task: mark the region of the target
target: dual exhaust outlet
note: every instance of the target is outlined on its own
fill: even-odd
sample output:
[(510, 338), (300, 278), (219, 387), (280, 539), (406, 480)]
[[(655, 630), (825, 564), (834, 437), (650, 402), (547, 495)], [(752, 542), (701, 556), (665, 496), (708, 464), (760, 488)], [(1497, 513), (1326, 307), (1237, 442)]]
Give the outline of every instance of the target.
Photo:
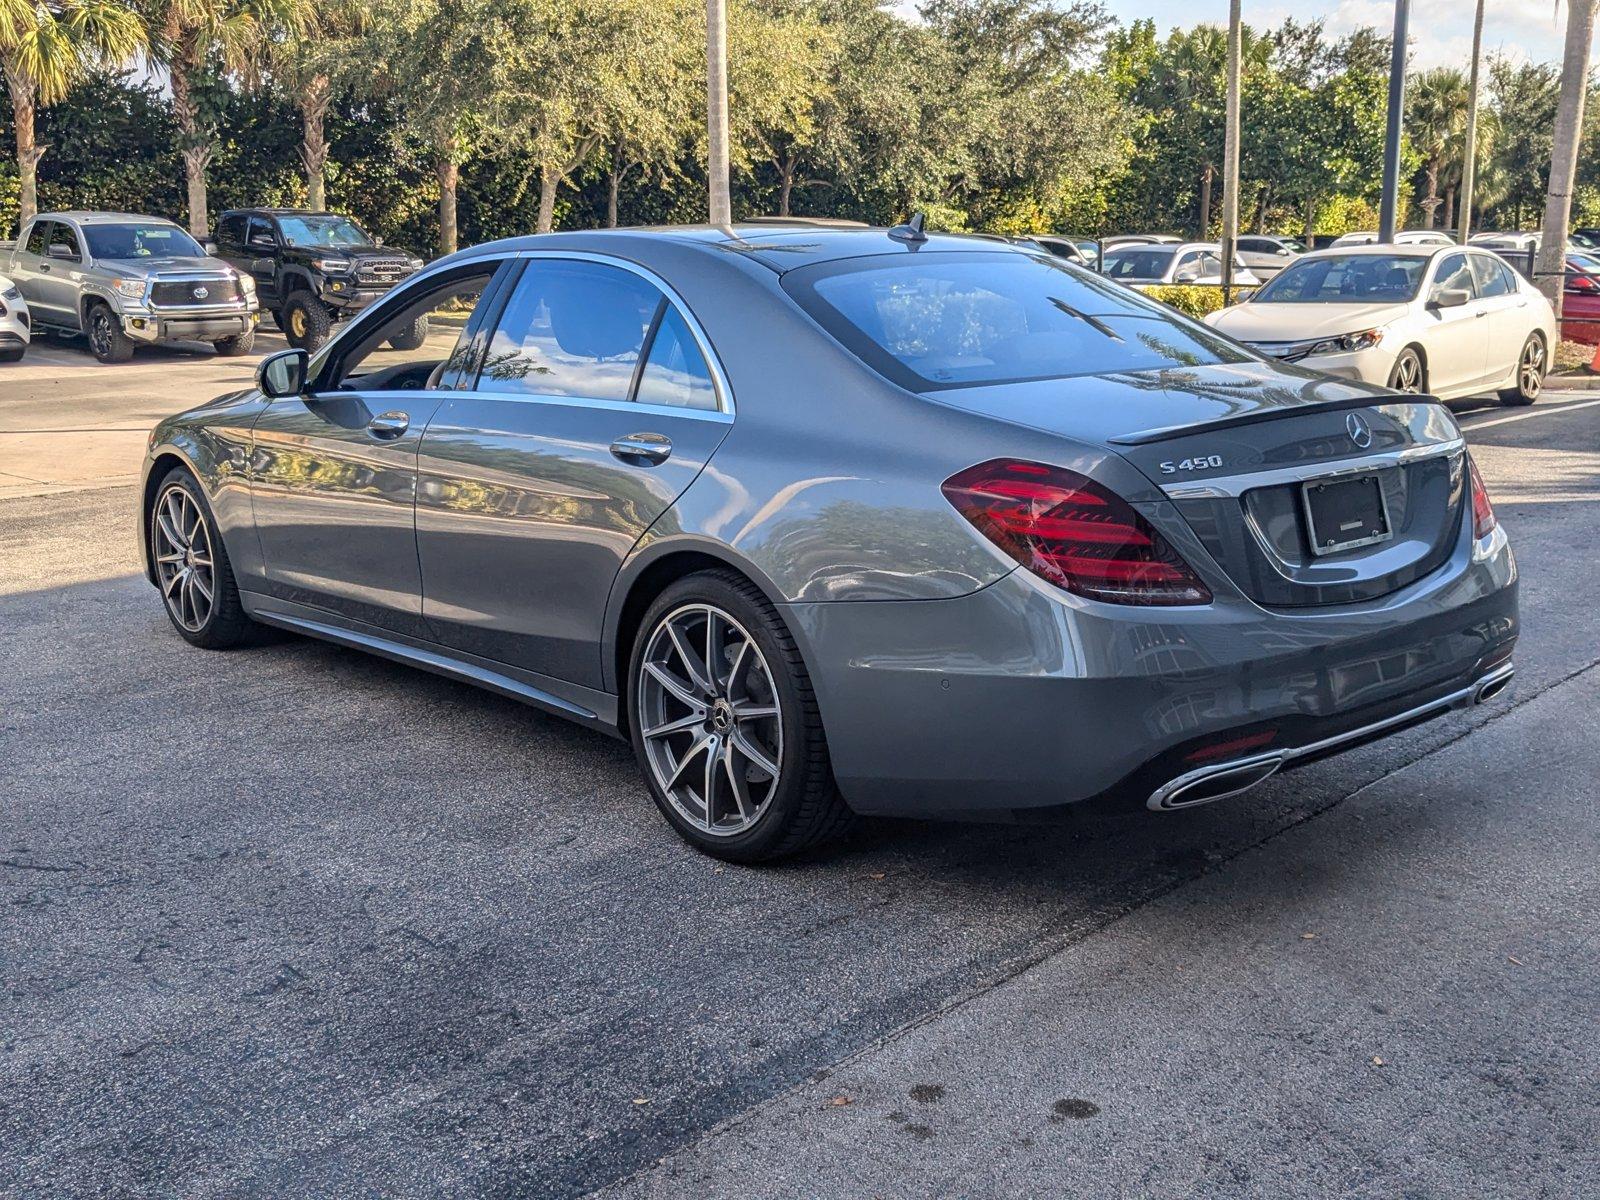
[(1484, 703), (1501, 694), (1513, 679), (1514, 667), (1507, 661), (1467, 688), (1383, 720), (1306, 746), (1266, 752), (1234, 761), (1203, 767), (1181, 774), (1154, 790), (1145, 804), (1152, 811), (1175, 811), (1226, 799), (1255, 788), (1295, 759), (1336, 750), (1347, 744), (1369, 740), (1399, 727), (1417, 723), (1456, 709)]

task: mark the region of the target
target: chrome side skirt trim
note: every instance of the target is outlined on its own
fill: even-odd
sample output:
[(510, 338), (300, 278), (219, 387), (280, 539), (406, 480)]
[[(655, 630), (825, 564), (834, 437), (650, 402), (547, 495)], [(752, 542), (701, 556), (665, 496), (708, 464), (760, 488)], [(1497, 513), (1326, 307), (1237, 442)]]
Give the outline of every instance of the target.
[(1384, 719), (1307, 745), (1277, 750), (1198, 768), (1175, 777), (1155, 790), (1145, 804), (1152, 811), (1174, 811), (1226, 798), (1246, 792), (1298, 758), (1321, 754), (1351, 742), (1364, 740), (1422, 717), (1485, 702), (1504, 691), (1514, 675), (1514, 665), (1507, 660), (1469, 685), (1435, 700)]

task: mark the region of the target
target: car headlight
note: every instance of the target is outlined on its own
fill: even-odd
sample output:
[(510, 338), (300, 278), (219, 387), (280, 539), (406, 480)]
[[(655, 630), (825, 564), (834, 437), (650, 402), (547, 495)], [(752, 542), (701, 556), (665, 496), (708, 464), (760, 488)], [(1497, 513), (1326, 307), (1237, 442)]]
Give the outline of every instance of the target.
[(256, 293), (256, 282), (252, 276), (240, 274), (236, 277), (243, 293), (248, 296), (254, 296)]
[(1373, 328), (1315, 342), (1307, 352), (1307, 356), (1358, 351), (1368, 349), (1378, 345), (1382, 340), (1384, 331), (1380, 328)]
[(135, 299), (142, 298), (146, 289), (146, 281), (138, 279), (120, 279), (115, 281), (114, 288), (121, 295)]
[(407, 261), (409, 269), (413, 271), (420, 270), (424, 264), (420, 258), (409, 258)]
[(347, 274), (351, 266), (348, 260), (341, 258), (325, 258), (315, 260), (316, 267), (325, 273), (332, 274)]

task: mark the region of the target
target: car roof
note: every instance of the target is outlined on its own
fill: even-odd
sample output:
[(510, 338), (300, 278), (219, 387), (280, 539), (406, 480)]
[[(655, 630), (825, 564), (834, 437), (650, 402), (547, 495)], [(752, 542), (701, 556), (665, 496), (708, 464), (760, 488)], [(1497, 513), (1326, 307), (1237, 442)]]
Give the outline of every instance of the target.
[(784, 226), (763, 222), (759, 224), (653, 226), (526, 235), (477, 246), (461, 252), (462, 260), (487, 252), (500, 253), (547, 249), (568, 249), (627, 254), (629, 246), (643, 241), (670, 242), (738, 256), (760, 264), (778, 274), (818, 263), (872, 256), (956, 252), (984, 252), (996, 254), (1038, 254), (1025, 247), (965, 234), (927, 232), (923, 241), (905, 241), (892, 237), (888, 228), (824, 226), (800, 222)]
[(1412, 257), (1428, 257), (1434, 254), (1454, 249), (1465, 249), (1452, 245), (1412, 242), (1400, 243), (1368, 243), (1326, 247), (1306, 253), (1302, 258), (1307, 259), (1335, 256), (1343, 257), (1367, 255), (1398, 255)]
[(276, 216), (325, 216), (349, 219), (347, 214), (323, 210), (312, 210), (303, 208), (249, 207), (225, 210), (218, 216), (261, 214)]
[(153, 222), (176, 225), (176, 222), (168, 218), (136, 213), (78, 210), (70, 210), (55, 212), (44, 212), (37, 214), (36, 220), (69, 220), (78, 224), (118, 223), (130, 221)]

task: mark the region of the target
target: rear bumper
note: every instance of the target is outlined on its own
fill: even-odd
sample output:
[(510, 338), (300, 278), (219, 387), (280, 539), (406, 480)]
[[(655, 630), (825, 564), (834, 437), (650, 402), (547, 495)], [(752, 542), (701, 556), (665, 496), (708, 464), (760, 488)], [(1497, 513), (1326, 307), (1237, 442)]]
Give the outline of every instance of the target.
[(1331, 753), (1384, 734), (1449, 708), (1508, 660), (1519, 629), (1515, 562), (1501, 537), (1487, 556), (1466, 537), (1447, 564), (1409, 587), (1367, 604), (1273, 612), (1236, 597), (1202, 607), (1155, 610), (1081, 602), (1018, 570), (972, 595), (952, 600), (791, 605), (785, 611), (808, 657), (841, 791), (857, 811), (884, 815), (1023, 818), (1084, 800), (1111, 807), (1144, 807), (1157, 789), (1186, 772), (1261, 755), (1280, 756), (1277, 767)]

